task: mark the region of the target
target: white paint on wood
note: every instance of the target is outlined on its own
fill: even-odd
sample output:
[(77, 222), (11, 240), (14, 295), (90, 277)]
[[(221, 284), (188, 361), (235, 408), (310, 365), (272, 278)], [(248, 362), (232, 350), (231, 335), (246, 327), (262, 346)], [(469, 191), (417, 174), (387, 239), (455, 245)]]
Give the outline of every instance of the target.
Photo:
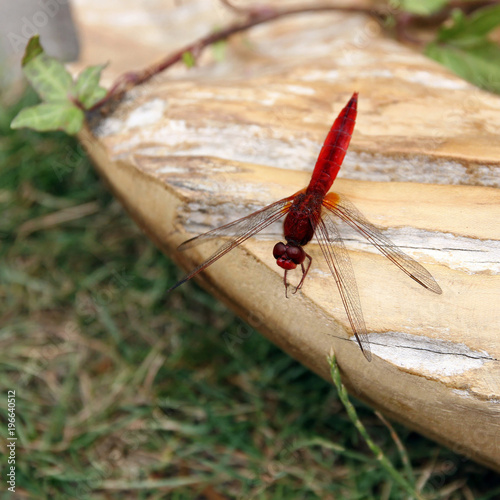
[(456, 343), (439, 339), (393, 331), (381, 333), (371, 333), (369, 337), (372, 353), (388, 362), (406, 370), (412, 370), (423, 375), (441, 376), (445, 377), (462, 374), (470, 370), (481, 368), (486, 361), (495, 360), (488, 352), (471, 349), (463, 343)]
[(149, 125), (153, 125), (160, 121), (164, 116), (166, 105), (164, 100), (156, 98), (145, 103), (132, 111), (125, 122), (125, 128), (129, 129), (137, 127), (143, 127)]

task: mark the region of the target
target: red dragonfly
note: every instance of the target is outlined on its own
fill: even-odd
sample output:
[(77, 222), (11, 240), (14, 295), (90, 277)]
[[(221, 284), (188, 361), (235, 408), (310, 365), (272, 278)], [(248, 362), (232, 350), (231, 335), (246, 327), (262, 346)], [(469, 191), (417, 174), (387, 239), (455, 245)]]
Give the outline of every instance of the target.
[(170, 289), (174, 289), (190, 279), (251, 237), (286, 215), (283, 228), (286, 243), (279, 242), (274, 246), (273, 254), (278, 266), (284, 269), (285, 294), (288, 288), (287, 272), (300, 266), (303, 275), (293, 294), (301, 288), (311, 266), (312, 258), (303, 248), (315, 235), (325, 259), (336, 283), (353, 332), (366, 359), (371, 360), (369, 342), (352, 265), (337, 226), (338, 219), (346, 223), (357, 231), (406, 274), (422, 286), (437, 294), (442, 294), (441, 288), (427, 270), (403, 252), (363, 216), (352, 203), (336, 193), (328, 193), (339, 171), (350, 142), (356, 119), (358, 94), (354, 93), (333, 124), (320, 152), (309, 185), (291, 196), (287, 197), (245, 217), (188, 240), (179, 246), (179, 250), (185, 250), (212, 238), (229, 237), (228, 241), (211, 256)]

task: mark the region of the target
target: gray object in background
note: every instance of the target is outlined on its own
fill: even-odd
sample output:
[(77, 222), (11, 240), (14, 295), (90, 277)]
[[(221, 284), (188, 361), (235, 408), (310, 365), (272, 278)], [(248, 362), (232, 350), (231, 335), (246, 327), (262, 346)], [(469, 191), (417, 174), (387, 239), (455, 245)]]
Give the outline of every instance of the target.
[(25, 47), (30, 37), (36, 34), (40, 34), (42, 45), (48, 54), (66, 62), (77, 60), (79, 53), (79, 45), (76, 29), (72, 19), (69, 0), (0, 0), (0, 90), (4, 90), (18, 82), (21, 76), (20, 62), (23, 56)]

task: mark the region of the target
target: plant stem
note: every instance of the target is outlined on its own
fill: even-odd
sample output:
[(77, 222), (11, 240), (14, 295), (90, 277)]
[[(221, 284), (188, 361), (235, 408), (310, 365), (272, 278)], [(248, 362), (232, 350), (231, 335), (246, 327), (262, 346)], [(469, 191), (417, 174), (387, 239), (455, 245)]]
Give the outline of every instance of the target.
[(337, 389), (340, 399), (344, 406), (350, 419), (365, 441), (379, 463), (389, 474), (396, 483), (403, 488), (410, 497), (422, 500), (422, 498), (412, 485), (398, 472), (389, 460), (384, 454), (381, 448), (373, 442), (366, 429), (360, 420), (354, 407), (350, 401), (347, 390), (341, 380), (340, 372), (333, 350), (327, 358), (331, 368), (331, 377)]

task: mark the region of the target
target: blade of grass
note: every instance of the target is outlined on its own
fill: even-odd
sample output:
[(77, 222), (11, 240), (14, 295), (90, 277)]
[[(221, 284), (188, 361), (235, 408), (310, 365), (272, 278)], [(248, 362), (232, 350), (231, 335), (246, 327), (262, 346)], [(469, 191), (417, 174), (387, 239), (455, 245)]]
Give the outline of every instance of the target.
[(418, 500), (422, 500), (422, 498), (412, 485), (400, 474), (383, 452), (383, 450), (372, 440), (365, 427), (360, 420), (354, 407), (350, 401), (347, 390), (341, 380), (340, 371), (333, 350), (327, 358), (331, 369), (331, 377), (337, 389), (340, 399), (344, 406), (351, 421), (365, 441), (379, 463), (387, 472), (391, 477), (410, 497)]
[(415, 483), (415, 479), (411, 465), (408, 456), (406, 449), (400, 439), (393, 427), (390, 423), (379, 411), (375, 411), (376, 415), (388, 429), (393, 440), (397, 446), (406, 475), (409, 480), (413, 485)]

